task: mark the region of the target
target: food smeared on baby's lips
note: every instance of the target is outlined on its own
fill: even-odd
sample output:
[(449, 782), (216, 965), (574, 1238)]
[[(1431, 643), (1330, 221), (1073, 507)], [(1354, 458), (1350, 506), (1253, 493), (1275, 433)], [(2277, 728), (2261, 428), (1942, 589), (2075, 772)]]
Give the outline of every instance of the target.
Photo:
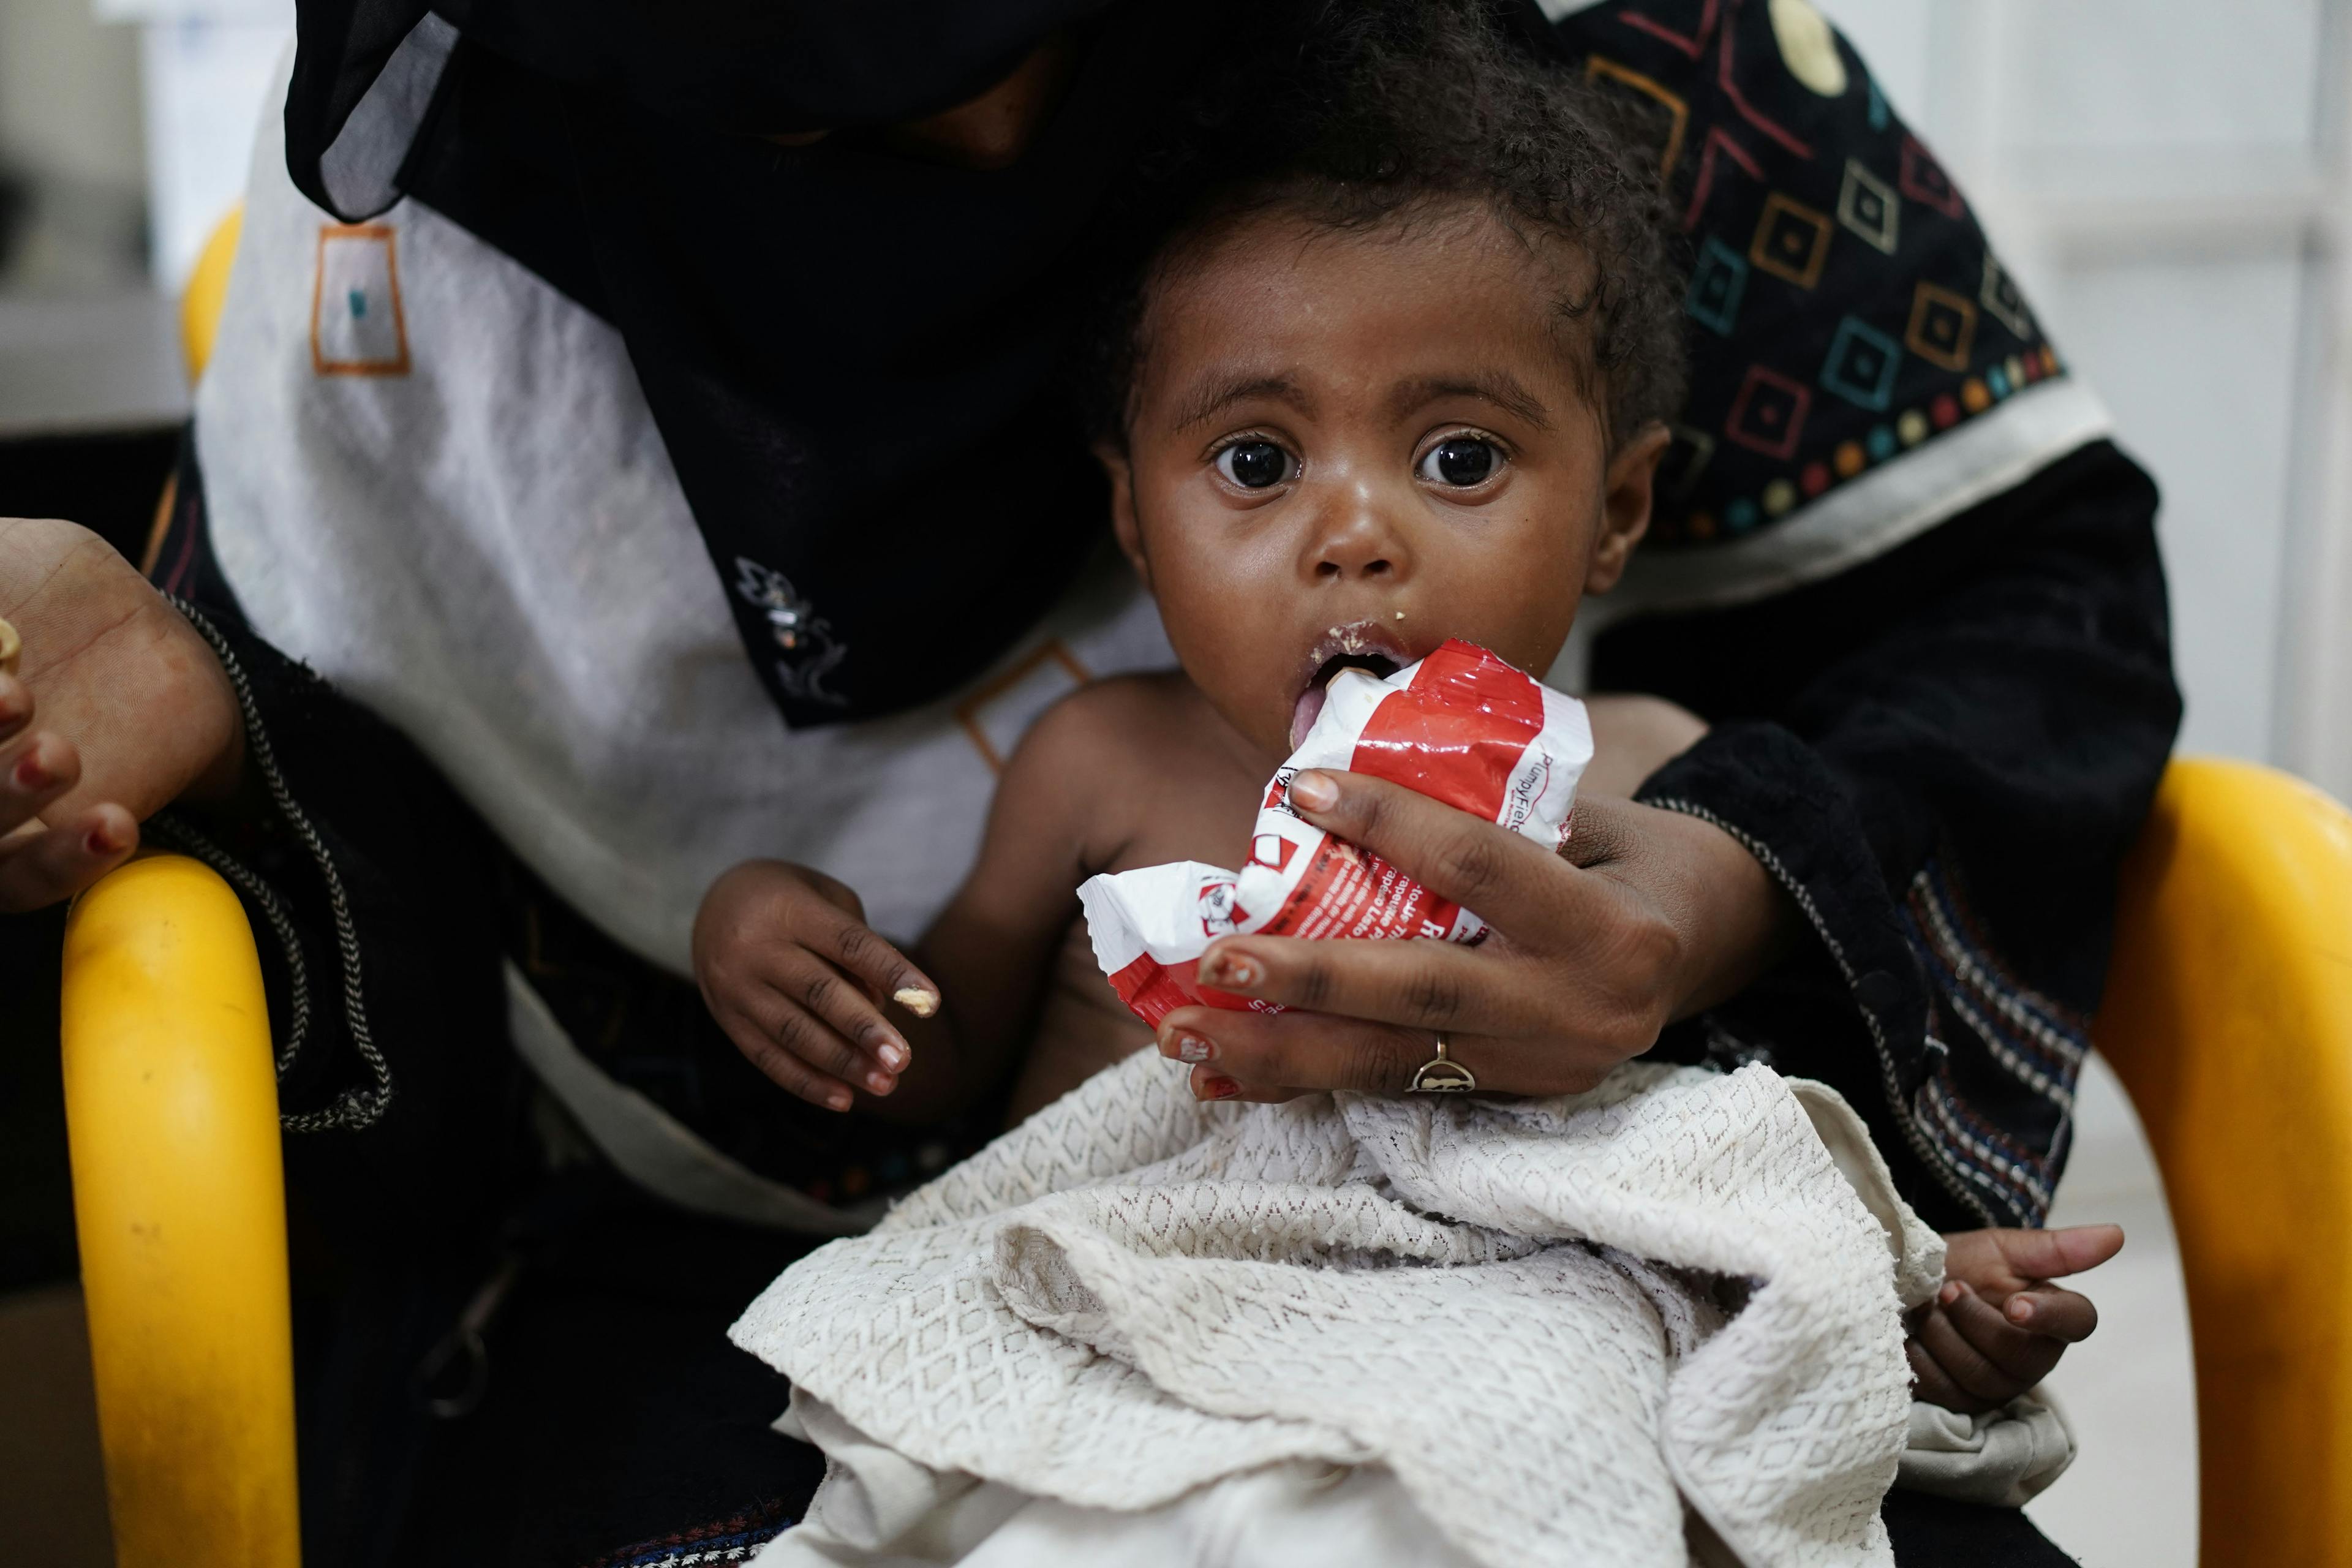
[(1326, 705), (1329, 683), (1343, 669), (1360, 669), (1381, 680), (1418, 660), (1402, 638), (1381, 623), (1367, 619), (1330, 627), (1309, 649), (1301, 662), (1301, 683), (1295, 702), (1289, 739), (1294, 751), (1303, 745)]
[[(1293, 754), (1268, 784), (1246, 863), (1239, 873), (1192, 861), (1093, 877), (1078, 889), (1097, 962), (1123, 1003), (1153, 1027), (1176, 1008), (1193, 1004), (1276, 1011), (1273, 1005), (1201, 986), (1196, 967), (1209, 942), (1228, 933), (1309, 938), (1434, 938), (1473, 944), (1489, 929), (1478, 916), (1441, 897), (1379, 858), (1305, 822), (1288, 802), (1289, 781), (1308, 768), (1385, 778), (1556, 849), (1566, 839), (1576, 785), (1593, 752), (1584, 705), (1548, 688), (1484, 648), (1451, 638), (1418, 662), (1393, 668), (1394, 639), (1376, 640), (1368, 624), (1333, 629), (1331, 638), (1357, 644), (1324, 655), (1338, 663), (1312, 684), (1315, 711)], [(1353, 658), (1392, 663), (1386, 678)]]

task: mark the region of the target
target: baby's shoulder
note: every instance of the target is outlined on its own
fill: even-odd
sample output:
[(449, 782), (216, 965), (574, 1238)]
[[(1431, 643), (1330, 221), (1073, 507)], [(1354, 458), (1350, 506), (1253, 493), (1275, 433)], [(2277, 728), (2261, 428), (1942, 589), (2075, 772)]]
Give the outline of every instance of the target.
[(1129, 766), (1165, 766), (1177, 741), (1202, 721), (1202, 699), (1181, 671), (1125, 674), (1095, 680), (1057, 701), (1035, 721), (1022, 740), (1014, 758), (1055, 765), (1082, 765), (1100, 775)]

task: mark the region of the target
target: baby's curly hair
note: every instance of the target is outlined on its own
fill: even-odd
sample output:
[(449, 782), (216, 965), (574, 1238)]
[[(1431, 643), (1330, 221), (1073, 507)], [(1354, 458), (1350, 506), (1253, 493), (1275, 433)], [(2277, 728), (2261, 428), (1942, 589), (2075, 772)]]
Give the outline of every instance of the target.
[(1116, 283), (1098, 306), (1083, 342), (1085, 407), (1093, 436), (1123, 447), (1149, 303), (1156, 283), (1196, 247), (1246, 218), (1278, 210), (1335, 231), (1362, 233), (1467, 201), (1481, 202), (1531, 246), (1550, 236), (1567, 240), (1587, 263), (1556, 301), (1562, 317), (1583, 325), (1584, 370), (1612, 446), (1678, 410), (1685, 384), (1679, 243), (1646, 139), (1618, 104), (1542, 51), (1542, 39), (1513, 36), (1486, 0), (1299, 0), (1284, 18), (1270, 5), (1265, 27), (1183, 101), (1138, 157), (1133, 181), (1105, 228)]

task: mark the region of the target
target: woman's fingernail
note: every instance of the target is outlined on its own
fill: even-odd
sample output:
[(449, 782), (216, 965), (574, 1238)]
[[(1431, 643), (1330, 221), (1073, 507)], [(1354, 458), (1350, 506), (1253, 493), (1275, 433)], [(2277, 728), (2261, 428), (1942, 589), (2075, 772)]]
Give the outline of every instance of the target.
[(1338, 792), (1335, 784), (1327, 775), (1317, 772), (1304, 772), (1294, 776), (1288, 790), (1289, 798), (1297, 805), (1310, 810), (1327, 810), (1336, 804)]
[(2014, 1322), (2022, 1323), (2029, 1321), (2033, 1314), (2032, 1302), (2022, 1296), (2011, 1299), (2007, 1305), (2008, 1315)]
[(1254, 986), (1261, 981), (1262, 973), (1256, 963), (1246, 955), (1221, 953), (1211, 958), (1202, 977), (1209, 984), (1228, 988)]
[(47, 771), (42, 764), (37, 752), (24, 756), (13, 770), (12, 780), (17, 789), (27, 792), (37, 790), (50, 782)]
[(895, 1087), (895, 1079), (887, 1073), (877, 1071), (867, 1074), (866, 1081), (867, 1089), (876, 1095), (887, 1095)]
[(830, 1109), (838, 1112), (845, 1112), (850, 1110), (853, 1097), (845, 1090), (835, 1090), (827, 1092), (825, 1102)]
[(1204, 1037), (1187, 1031), (1178, 1031), (1172, 1041), (1176, 1059), (1188, 1063), (1201, 1063), (1212, 1059), (1214, 1054), (1213, 1044)]
[(1234, 1098), (1240, 1094), (1241, 1087), (1236, 1080), (1220, 1076), (1211, 1076), (1202, 1080), (1198, 1091), (1200, 1098), (1211, 1100), (1222, 1100)]
[(85, 844), (87, 851), (94, 857), (104, 857), (115, 853), (121, 847), (106, 828), (101, 826), (93, 829), (86, 836)]
[(1961, 1293), (1961, 1288), (1958, 1282), (1947, 1282), (1941, 1289), (1938, 1294), (1938, 1300), (1942, 1304), (1950, 1305), (1958, 1300)]
[(907, 1047), (895, 1042), (884, 1042), (877, 1050), (877, 1057), (885, 1068), (895, 1073), (903, 1069), (910, 1058)]

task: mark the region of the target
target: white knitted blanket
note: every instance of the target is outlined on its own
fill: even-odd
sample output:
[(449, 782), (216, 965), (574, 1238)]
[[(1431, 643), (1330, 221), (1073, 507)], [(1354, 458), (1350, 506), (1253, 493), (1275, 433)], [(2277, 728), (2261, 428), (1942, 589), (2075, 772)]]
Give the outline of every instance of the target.
[(1191, 1097), (1181, 1070), (1148, 1052), (1106, 1072), (905, 1201), (871, 1235), (832, 1242), (784, 1272), (746, 1311), (730, 1334), (870, 1440), (924, 1466), (1093, 1510), (1150, 1510), (1203, 1485), (1296, 1460), (1388, 1468), (1439, 1534), (1477, 1563), (1685, 1566), (1685, 1503), (1745, 1563), (1891, 1563), (1878, 1507), (1904, 1447), (1909, 1399), (1899, 1317), (1940, 1279), (1942, 1242), (1902, 1205), (1853, 1111), (1829, 1089), (1752, 1067), (1729, 1074), (1633, 1064), (1585, 1095), (1544, 1100), (1318, 1096), (1278, 1106), (1203, 1105)]

